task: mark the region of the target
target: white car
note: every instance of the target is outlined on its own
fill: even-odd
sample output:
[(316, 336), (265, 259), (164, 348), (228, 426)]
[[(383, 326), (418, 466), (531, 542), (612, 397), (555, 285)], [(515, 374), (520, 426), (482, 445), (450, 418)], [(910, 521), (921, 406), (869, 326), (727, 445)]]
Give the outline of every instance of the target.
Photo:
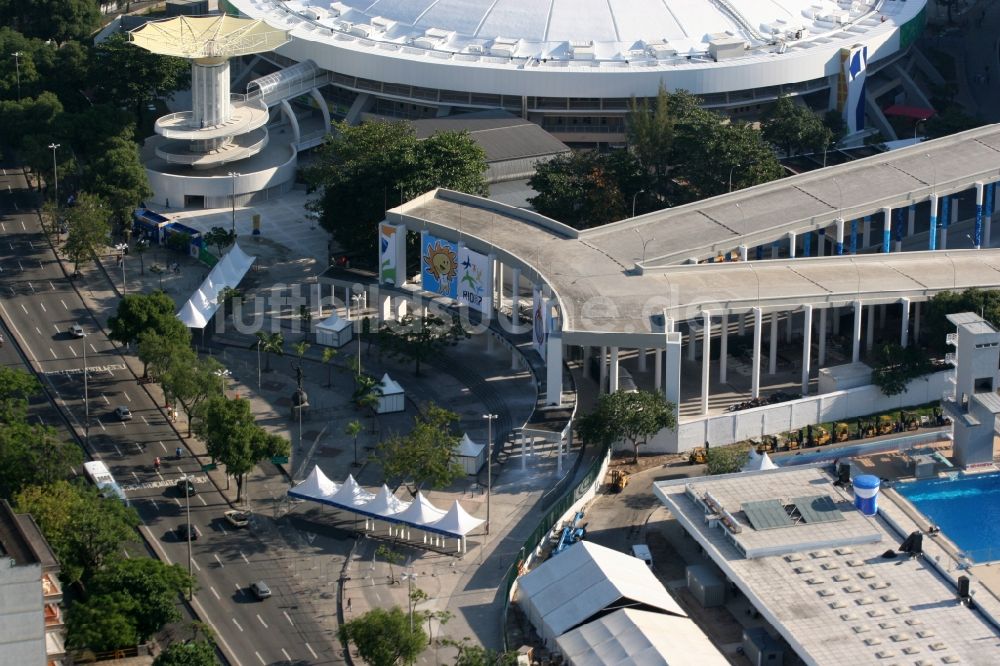
[(124, 406), (119, 406), (115, 408), (114, 412), (117, 418), (121, 421), (127, 421), (132, 419), (132, 415), (128, 407)]
[(82, 338), (86, 337), (86, 333), (80, 324), (73, 324), (69, 329), (70, 335), (75, 338)]
[(243, 528), (248, 526), (250, 514), (249, 513), (235, 510), (227, 510), (224, 514), (225, 519), (234, 527)]

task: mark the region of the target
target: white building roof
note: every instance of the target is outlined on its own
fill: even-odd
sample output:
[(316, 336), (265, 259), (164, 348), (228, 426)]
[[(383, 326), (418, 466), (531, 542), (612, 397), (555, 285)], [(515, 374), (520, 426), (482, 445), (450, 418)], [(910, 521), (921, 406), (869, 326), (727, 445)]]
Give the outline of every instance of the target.
[(459, 443), (455, 450), (455, 454), (460, 457), (466, 457), (477, 458), (482, 452), (485, 447), (485, 444), (477, 444), (470, 439), (467, 433), (465, 433)]
[(629, 555), (586, 541), (582, 541), (571, 546), (558, 555), (546, 561), (519, 579), (518, 598), (523, 603), (530, 619), (544, 639), (550, 640), (592, 619), (610, 607), (624, 603), (643, 606), (684, 617), (684, 612), (644, 563)]
[(621, 609), (599, 619), (581, 626), (557, 638), (557, 646), (571, 666), (727, 666), (729, 662), (691, 619), (632, 609)]
[(394, 380), (386, 372), (381, 379), (380, 385), (383, 396), (396, 395), (404, 393), (404, 390), (400, 384)]

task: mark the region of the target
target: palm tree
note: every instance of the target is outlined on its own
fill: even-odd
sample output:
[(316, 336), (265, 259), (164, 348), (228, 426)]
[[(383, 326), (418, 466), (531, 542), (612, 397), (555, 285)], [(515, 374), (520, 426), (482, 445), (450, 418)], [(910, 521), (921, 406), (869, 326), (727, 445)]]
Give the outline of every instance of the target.
[(251, 350), (259, 345), (261, 349), (266, 355), (266, 360), (265, 371), (270, 371), (270, 358), (271, 354), (278, 356), (284, 356), (284, 340), (283, 336), (280, 332), (269, 334), (263, 330), (256, 333), (256, 341), (250, 345)]
[(323, 350), (321, 361), (328, 366), (328, 377), (327, 388), (332, 387), (332, 362), (335, 357), (339, 355), (338, 350), (328, 347)]
[(357, 441), (359, 436), (363, 429), (361, 422), (357, 420), (353, 420), (347, 424), (344, 431), (346, 435), (353, 438), (354, 448), (354, 461), (352, 466), (355, 467), (359, 466), (357, 454)]

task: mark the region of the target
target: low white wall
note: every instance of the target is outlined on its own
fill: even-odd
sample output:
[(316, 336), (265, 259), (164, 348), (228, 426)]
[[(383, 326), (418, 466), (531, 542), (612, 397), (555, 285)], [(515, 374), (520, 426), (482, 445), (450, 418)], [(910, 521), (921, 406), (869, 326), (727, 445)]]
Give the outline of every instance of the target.
[(950, 371), (943, 371), (913, 380), (905, 392), (894, 396), (884, 396), (876, 386), (871, 385), (803, 398), (773, 405), (721, 414), (685, 421), (680, 424), (675, 437), (670, 437), (671, 433), (660, 433), (642, 451), (649, 452), (683, 452), (704, 445), (706, 441), (713, 445), (725, 445), (748, 439), (794, 430), (822, 422), (847, 420), (872, 413), (899, 409), (939, 400), (946, 389)]

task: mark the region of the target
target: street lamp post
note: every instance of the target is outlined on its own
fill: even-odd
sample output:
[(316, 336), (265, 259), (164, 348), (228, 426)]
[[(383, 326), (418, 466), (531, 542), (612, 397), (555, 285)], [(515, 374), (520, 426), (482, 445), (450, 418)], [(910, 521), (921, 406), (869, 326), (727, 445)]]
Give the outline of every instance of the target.
[(493, 421), (499, 417), (495, 414), (484, 414), (482, 418), (488, 421), (488, 431), (487, 448), (488, 452), (487, 459), (487, 501), (486, 534), (490, 534), (491, 498), (492, 474), (491, 475), (492, 463), (492, 446), (493, 442), (492, 435), (492, 429)]
[(19, 59), (24, 53), (17, 51), (11, 54), (15, 60), (16, 75), (17, 85), (18, 103), (21, 101), (21, 92), (19, 70)]
[(184, 485), (186, 504), (187, 540), (188, 568), (189, 577), (188, 596), (189, 602), (193, 597), (193, 574), (192, 567), (193, 563), (192, 548), (192, 530), (190, 518), (190, 481), (185, 477)]
[(85, 441), (85, 447), (89, 450), (89, 388), (88, 373), (87, 356), (86, 347), (87, 349), (86, 337), (84, 337), (82, 342), (83, 352), (84, 397), (85, 415), (84, 429)]
[(260, 357), (261, 351), (261, 346), (262, 340), (258, 337), (256, 346), (257, 364), (258, 389), (261, 390), (261, 361)]
[(58, 182), (57, 164), (56, 155), (56, 150), (62, 145), (57, 143), (51, 143), (47, 147), (52, 150), (53, 160), (54, 184), (54, 195), (56, 206), (59, 207)]
[(402, 573), (400, 576), (408, 582), (408, 605), (409, 617), (410, 631), (413, 632), (413, 613), (415, 604), (413, 602), (413, 592), (412, 590), (413, 580), (417, 578), (417, 574), (411, 571)]
[(122, 294), (125, 295), (126, 291), (126, 273), (125, 260), (127, 248), (127, 243), (120, 243), (115, 246), (115, 248), (119, 253), (119, 258), (122, 269)]
[(633, 196), (632, 203), (632, 217), (635, 218), (636, 201), (639, 194), (645, 193), (645, 189), (638, 190)]
[(241, 174), (237, 172), (229, 172), (228, 174), (231, 179), (232, 183), (231, 205), (232, 215), (232, 232), (235, 236), (236, 231), (235, 227), (236, 221), (235, 204), (235, 200), (236, 178), (240, 176)]
[(643, 239), (642, 235), (634, 226), (632, 230), (637, 234), (642, 244), (642, 256), (641, 263), (645, 263), (646, 248), (649, 243), (655, 240), (655, 237), (652, 237), (647, 240)]

